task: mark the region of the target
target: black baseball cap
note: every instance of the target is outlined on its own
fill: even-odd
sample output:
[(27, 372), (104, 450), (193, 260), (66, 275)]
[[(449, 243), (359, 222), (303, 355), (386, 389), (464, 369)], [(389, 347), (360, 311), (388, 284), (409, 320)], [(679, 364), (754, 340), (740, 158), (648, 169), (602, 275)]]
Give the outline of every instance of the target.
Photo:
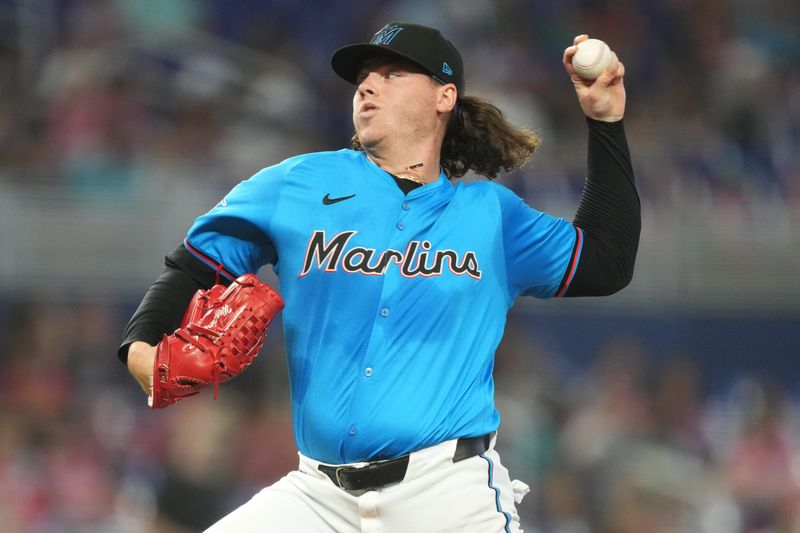
[(332, 56), (331, 65), (336, 74), (348, 82), (355, 84), (362, 64), (370, 58), (382, 56), (402, 59), (418, 66), (440, 83), (454, 83), (459, 93), (463, 93), (464, 85), (463, 62), (458, 50), (437, 29), (412, 23), (391, 22), (376, 32), (369, 43), (360, 43), (348, 45), (338, 49)]

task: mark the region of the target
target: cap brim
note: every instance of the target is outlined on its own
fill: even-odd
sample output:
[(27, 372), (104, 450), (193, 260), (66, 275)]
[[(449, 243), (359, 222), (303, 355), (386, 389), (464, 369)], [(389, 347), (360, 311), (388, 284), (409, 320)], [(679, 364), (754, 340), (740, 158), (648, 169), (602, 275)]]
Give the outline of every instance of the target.
[(388, 57), (401, 59), (419, 67), (424, 71), (428, 73), (428, 69), (412, 58), (406, 55), (384, 46), (371, 44), (353, 44), (341, 48), (335, 51), (331, 59), (331, 65), (334, 71), (343, 79), (353, 84), (356, 84), (359, 72), (364, 62), (369, 59), (376, 57)]

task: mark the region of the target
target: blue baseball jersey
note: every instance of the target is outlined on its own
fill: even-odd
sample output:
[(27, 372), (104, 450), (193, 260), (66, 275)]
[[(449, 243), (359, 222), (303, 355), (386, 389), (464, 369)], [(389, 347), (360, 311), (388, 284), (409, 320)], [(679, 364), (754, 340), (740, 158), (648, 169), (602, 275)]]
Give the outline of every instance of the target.
[(509, 308), (520, 293), (544, 298), (563, 293), (580, 257), (581, 233), (571, 223), (530, 208), (510, 190), (494, 182), (452, 183), (443, 174), (434, 182), (404, 194), (390, 175), (359, 151), (345, 150), (301, 155), (265, 169), (237, 185), (216, 207), (196, 220), (184, 241), (190, 252), (231, 278), (272, 263), (286, 304), (283, 313), (296, 443), (302, 454), (326, 463), (345, 463), (396, 457), (449, 439), (486, 434), (498, 428), (500, 418), (494, 404), (493, 363)]

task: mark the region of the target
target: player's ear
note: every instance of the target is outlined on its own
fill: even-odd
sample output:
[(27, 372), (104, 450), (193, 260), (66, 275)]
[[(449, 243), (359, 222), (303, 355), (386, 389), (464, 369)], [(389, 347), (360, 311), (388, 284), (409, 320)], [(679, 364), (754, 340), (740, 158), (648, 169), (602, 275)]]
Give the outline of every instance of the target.
[(444, 113), (451, 111), (455, 106), (457, 98), (457, 90), (454, 84), (449, 83), (441, 86), (437, 90), (437, 111)]

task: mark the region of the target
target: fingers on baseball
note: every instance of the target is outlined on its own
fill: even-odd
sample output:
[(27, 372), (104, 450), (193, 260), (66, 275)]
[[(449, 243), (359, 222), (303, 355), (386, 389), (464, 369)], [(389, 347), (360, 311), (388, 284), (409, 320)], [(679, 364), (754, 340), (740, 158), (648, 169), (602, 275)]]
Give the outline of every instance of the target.
[(596, 82), (599, 82), (601, 86), (617, 85), (621, 81), (624, 75), (624, 66), (613, 51), (612, 53), (612, 61), (601, 75), (597, 78)]
[(576, 74), (572, 65), (572, 58), (577, 51), (577, 46), (573, 45), (566, 48), (564, 51), (562, 58), (562, 62), (568, 72), (572, 75)]
[(573, 40), (573, 44), (576, 45), (588, 39), (589, 38), (588, 34), (582, 34), (575, 36)]
[(610, 85), (616, 85), (622, 82), (624, 77), (625, 69), (624, 65), (620, 62), (619, 62), (617, 70), (613, 78), (610, 83)]
[(588, 39), (590, 37), (586, 34), (582, 34), (577, 36), (573, 40), (573, 45), (566, 48), (562, 57), (562, 61), (566, 67), (571, 74), (575, 72), (571, 64), (572, 58), (577, 51), (577, 45), (582, 42)]

